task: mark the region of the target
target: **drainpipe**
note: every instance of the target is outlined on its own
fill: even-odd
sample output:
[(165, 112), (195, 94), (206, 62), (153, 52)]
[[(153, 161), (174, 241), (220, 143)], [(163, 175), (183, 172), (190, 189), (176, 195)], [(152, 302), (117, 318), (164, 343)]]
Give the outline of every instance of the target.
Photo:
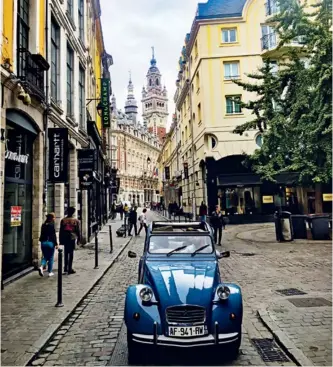
[[(48, 166), (49, 162), (48, 155), (49, 150), (48, 137), (48, 117), (50, 105), (49, 88), (49, 68), (46, 72), (45, 85), (46, 108), (43, 114), (44, 140), (44, 192), (43, 197), (44, 213), (47, 214), (48, 186)], [(49, 28), (49, 1), (47, 0), (46, 3), (46, 8), (45, 37), (46, 41), (45, 48), (47, 62), (50, 59), (48, 54), (49, 50), (48, 44)]]

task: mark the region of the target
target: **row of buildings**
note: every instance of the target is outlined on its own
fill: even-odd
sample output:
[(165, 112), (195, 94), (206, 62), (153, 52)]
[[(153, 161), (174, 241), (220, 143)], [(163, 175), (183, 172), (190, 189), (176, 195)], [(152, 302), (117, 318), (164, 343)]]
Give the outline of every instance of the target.
[(41, 257), (39, 241), (40, 229), (46, 212), (55, 212), (58, 224), (70, 205), (76, 207), (78, 217), (81, 221), (83, 241), (88, 241), (91, 235), (107, 219), (112, 194), (111, 179), (111, 165), (106, 152), (109, 129), (107, 125), (109, 109), (108, 95), (111, 95), (110, 73), (109, 69), (113, 62), (112, 58), (105, 50), (101, 20), (101, 10), (99, 0), (33, 0), (3, 0), (2, 16), (1, 67), (0, 175), (0, 247), (2, 255), (2, 277), (6, 279), (37, 264)]
[[(291, 173), (277, 176), (276, 183), (262, 182), (259, 176), (243, 165), (244, 153), (251, 154), (262, 145), (263, 137), (258, 131), (248, 131), (241, 136), (232, 132), (235, 128), (252, 118), (249, 111), (242, 109), (237, 100), (248, 101), (256, 97), (233, 82), (234, 80), (249, 81), (247, 74), (255, 72), (262, 64), (264, 58), (269, 58), (272, 65), (272, 73), (278, 69), (284, 49), (278, 47), (279, 41), (271, 19), (279, 10), (276, 0), (209, 0), (205, 3), (199, 3), (190, 32), (186, 36), (179, 63), (179, 70), (176, 82), (177, 89), (174, 98), (176, 109), (171, 128), (166, 137), (159, 159), (160, 170), (163, 172), (161, 186), (166, 205), (175, 200), (187, 212), (198, 213), (201, 202), (206, 202), (211, 210), (218, 203), (224, 213), (234, 221), (252, 220), (265, 214), (272, 214), (278, 206), (293, 212), (310, 213), (331, 211), (332, 190), (330, 186), (319, 188), (313, 187), (303, 188), (295, 185), (295, 175)], [(296, 38), (287, 47), (301, 47), (301, 40)], [(316, 1), (310, 0), (307, 5), (310, 6)]]

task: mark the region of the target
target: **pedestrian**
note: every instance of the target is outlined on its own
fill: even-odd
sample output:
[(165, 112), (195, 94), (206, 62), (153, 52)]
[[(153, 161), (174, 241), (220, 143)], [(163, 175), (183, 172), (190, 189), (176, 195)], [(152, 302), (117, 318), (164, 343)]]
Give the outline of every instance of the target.
[(205, 204), (203, 200), (199, 209), (199, 214), (201, 218), (201, 222), (206, 222), (208, 209), (206, 204)]
[[(225, 228), (225, 225), (222, 213), (221, 212), (218, 205), (216, 205), (215, 209), (212, 213), (211, 220), (211, 224), (214, 230), (214, 239), (215, 245), (217, 245), (221, 246), (222, 236), (222, 228)], [(218, 236), (218, 243), (217, 240), (217, 234)]]
[(76, 242), (79, 244), (81, 239), (80, 230), (80, 223), (78, 219), (74, 218), (74, 214), (76, 210), (73, 206), (68, 209), (68, 215), (61, 220), (59, 238), (60, 242), (64, 247), (64, 273), (70, 274), (74, 274), (77, 272), (73, 268), (73, 263), (74, 253)]
[(112, 218), (113, 220), (116, 219), (117, 214), (116, 211), (116, 202), (114, 201), (112, 205), (112, 210), (111, 208), (112, 214)]
[(148, 229), (147, 225), (147, 221), (146, 214), (147, 210), (148, 209), (144, 208), (141, 215), (139, 217), (140, 227), (138, 233), (139, 236), (142, 229), (143, 228), (144, 228), (146, 233), (147, 233), (147, 229)]
[(38, 270), (40, 276), (44, 277), (44, 269), (48, 264), (48, 269), (49, 277), (54, 276), (53, 269), (54, 259), (54, 255), (55, 249), (58, 249), (58, 246), (56, 234), (54, 222), (55, 222), (55, 215), (52, 213), (46, 215), (46, 219), (41, 228), (41, 232), (39, 240), (41, 243), (41, 248), (43, 256), (41, 263), (41, 265)]
[(124, 208), (122, 203), (120, 203), (119, 210), (120, 215), (121, 219), (122, 220), (123, 220), (124, 212)]
[(131, 235), (131, 233), (134, 226), (135, 237), (136, 236), (138, 235), (137, 226), (137, 219), (138, 221), (137, 212), (137, 208), (136, 206), (132, 208), (129, 214), (129, 229), (128, 233), (130, 237)]

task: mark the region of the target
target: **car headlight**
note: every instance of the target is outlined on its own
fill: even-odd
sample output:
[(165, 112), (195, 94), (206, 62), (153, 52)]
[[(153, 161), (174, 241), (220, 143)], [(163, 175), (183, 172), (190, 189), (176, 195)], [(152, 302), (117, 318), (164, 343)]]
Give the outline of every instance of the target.
[(217, 292), (217, 296), (218, 296), (220, 300), (226, 300), (228, 299), (230, 294), (230, 290), (229, 287), (221, 285), (221, 286), (218, 287)]
[(147, 302), (151, 301), (151, 300), (153, 297), (153, 293), (152, 289), (148, 287), (144, 287), (144, 288), (140, 290), (139, 295), (142, 300), (142, 301)]

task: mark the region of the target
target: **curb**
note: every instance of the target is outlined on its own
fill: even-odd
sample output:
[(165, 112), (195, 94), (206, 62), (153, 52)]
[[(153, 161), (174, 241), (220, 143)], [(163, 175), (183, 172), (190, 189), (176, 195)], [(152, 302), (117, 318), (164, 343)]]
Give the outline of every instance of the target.
[(271, 318), (268, 311), (263, 308), (256, 311), (259, 317), (259, 318), (268, 329), (272, 333), (274, 338), (279, 345), (288, 356), (296, 365), (301, 366), (312, 366), (313, 362), (308, 359), (301, 350), (296, 347), (295, 345), (287, 336), (277, 325)]
[[(115, 257), (98, 278), (94, 283), (75, 305), (65, 318), (63, 318), (61, 322), (57, 326), (52, 328), (53, 329), (51, 333), (48, 333), (47, 337), (45, 334), (46, 340), (41, 341), (41, 338), (30, 348), (33, 355), (29, 360), (21, 365), (28, 366), (32, 366), (32, 364), (36, 359), (41, 351), (45, 348), (62, 327), (73, 315), (82, 302), (99, 282), (118, 260), (118, 259), (123, 253), (130, 243), (133, 237), (132, 237), (123, 246)], [(44, 334), (48, 332), (46, 330)]]

